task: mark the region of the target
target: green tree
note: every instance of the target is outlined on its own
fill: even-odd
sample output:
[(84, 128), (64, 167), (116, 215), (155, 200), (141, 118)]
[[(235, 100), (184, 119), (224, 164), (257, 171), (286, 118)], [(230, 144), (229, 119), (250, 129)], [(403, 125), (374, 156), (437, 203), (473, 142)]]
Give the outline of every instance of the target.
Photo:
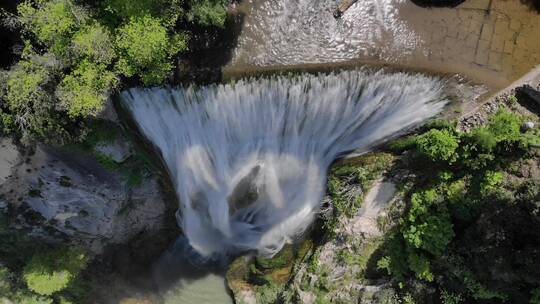
[(95, 24), (85, 26), (75, 33), (72, 42), (72, 49), (76, 57), (81, 58), (87, 58), (97, 63), (110, 64), (116, 56), (113, 44), (113, 40), (110, 31), (102, 25), (98, 23), (93, 23)]
[(153, 85), (160, 84), (169, 74), (173, 66), (172, 60), (172, 56), (185, 49), (187, 45), (187, 37), (183, 35), (170, 36), (166, 28), (159, 19), (147, 16), (137, 18), (131, 18), (127, 24), (119, 28), (116, 40), (116, 45), (118, 49), (120, 58), (117, 65), (119, 72), (128, 77), (139, 75), (145, 85)]
[(60, 73), (60, 64), (53, 54), (38, 55), (30, 51), (26, 51), (23, 55), (23, 59), (13, 66), (6, 72), (5, 79), (5, 91), (1, 107), (9, 112), (2, 115), (4, 124), (8, 120), (14, 125), (23, 137), (23, 141), (27, 141), (34, 136), (44, 137), (48, 134), (64, 135), (62, 129), (63, 121), (56, 118), (57, 104), (54, 95), (50, 93), (50, 88), (55, 86), (56, 79)]
[(414, 193), (411, 197), (411, 206), (407, 217), (408, 221), (407, 225), (403, 229), (403, 236), (406, 241), (408, 246), (415, 249), (423, 249), (435, 256), (441, 255), (454, 236), (453, 227), (450, 216), (443, 202), (443, 198), (436, 189), (430, 189)]
[(408, 244), (418, 249), (423, 249), (436, 256), (439, 256), (443, 253), (454, 236), (453, 226), (449, 214), (445, 212), (438, 214), (430, 214), (423, 217), (419, 222), (413, 223), (405, 229), (403, 235)]
[(66, 288), (87, 265), (88, 259), (86, 255), (82, 250), (75, 248), (62, 248), (35, 255), (24, 268), (23, 273), (23, 277), (29, 289), (41, 295), (51, 295)]
[(57, 95), (62, 105), (67, 109), (68, 113), (71, 117), (84, 117), (90, 115), (96, 115), (100, 112), (110, 93), (116, 86), (118, 82), (116, 75), (112, 72), (107, 70), (105, 65), (92, 63), (87, 60), (83, 60), (75, 70), (71, 74), (66, 76), (60, 84), (57, 90)]
[(434, 161), (446, 161), (450, 163), (454, 162), (457, 159), (456, 150), (459, 146), (459, 139), (448, 130), (446, 129), (441, 130), (433, 129), (417, 137), (416, 142), (418, 150), (429, 158)]
[[(71, 35), (88, 19), (88, 13), (80, 6), (76, 5), (70, 0), (34, 1), (27, 0), (18, 5), (19, 20), (23, 25), (23, 30), (33, 34), (38, 41), (49, 47), (54, 54), (64, 56), (67, 52), (67, 48), (71, 39)], [(33, 5), (37, 2), (37, 6)]]

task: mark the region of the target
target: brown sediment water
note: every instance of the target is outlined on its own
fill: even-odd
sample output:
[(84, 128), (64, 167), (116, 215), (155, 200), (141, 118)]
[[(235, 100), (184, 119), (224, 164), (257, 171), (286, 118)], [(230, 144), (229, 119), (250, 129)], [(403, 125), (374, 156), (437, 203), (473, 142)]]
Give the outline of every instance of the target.
[(244, 22), (232, 60), (224, 69), (225, 76), (243, 71), (255, 71), (272, 67), (300, 66), (318, 64), (347, 64), (351, 66), (367, 64), (388, 65), (444, 73), (455, 73), (460, 74), (475, 82), (487, 85), (491, 91), (496, 91), (510, 84), (540, 63), (540, 14), (516, 0), (469, 0), (455, 8), (423, 8), (405, 0), (370, 0), (358, 1), (337, 21), (332, 14), (339, 0), (324, 1), (312, 0), (289, 1), (285, 0), (245, 1), (235, 9), (245, 15)]

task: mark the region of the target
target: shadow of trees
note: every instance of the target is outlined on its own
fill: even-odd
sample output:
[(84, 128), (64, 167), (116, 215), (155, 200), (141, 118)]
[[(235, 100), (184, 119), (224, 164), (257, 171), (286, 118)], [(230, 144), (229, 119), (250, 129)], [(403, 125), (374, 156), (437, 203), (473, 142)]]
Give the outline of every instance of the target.
[(521, 3), (527, 5), (531, 10), (535, 10), (536, 12), (540, 13), (540, 0), (520, 0)]

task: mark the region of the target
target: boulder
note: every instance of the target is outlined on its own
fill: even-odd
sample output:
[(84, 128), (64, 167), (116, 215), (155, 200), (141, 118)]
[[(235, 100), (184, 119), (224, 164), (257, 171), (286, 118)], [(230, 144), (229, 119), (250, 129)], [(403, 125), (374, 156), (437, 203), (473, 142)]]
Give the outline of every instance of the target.
[(10, 177), (14, 167), (21, 161), (21, 156), (16, 146), (10, 138), (0, 138), (0, 186)]
[(528, 121), (523, 123), (521, 129), (525, 132), (529, 130), (534, 129), (535, 125), (534, 122), (530, 121)]
[[(27, 156), (11, 168), (11, 176), (0, 186), (0, 197), (6, 202), (15, 226), (29, 230), (32, 235), (52, 241), (65, 241), (83, 246), (98, 254), (108, 245), (125, 243), (141, 232), (158, 231), (164, 226), (174, 207), (168, 204), (161, 191), (156, 178), (146, 176), (138, 186), (130, 185), (120, 173), (104, 170), (93, 157), (74, 153), (62, 152), (46, 146), (37, 146), (33, 154)], [(10, 161), (14, 157), (1, 157)], [(5, 164), (14, 162), (4, 161)]]
[(129, 157), (133, 155), (133, 150), (131, 144), (127, 141), (121, 138), (116, 138), (113, 142), (107, 143), (99, 143), (95, 146), (94, 150), (97, 152), (107, 156), (117, 163), (121, 163), (128, 159)]

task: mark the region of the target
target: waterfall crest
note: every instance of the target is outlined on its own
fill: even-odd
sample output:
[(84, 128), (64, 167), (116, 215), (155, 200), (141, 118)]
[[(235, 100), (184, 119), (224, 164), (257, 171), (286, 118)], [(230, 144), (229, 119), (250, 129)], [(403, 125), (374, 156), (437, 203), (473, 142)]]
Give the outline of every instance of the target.
[(169, 171), (180, 202), (177, 219), (190, 243), (202, 255), (251, 250), (270, 256), (279, 251), (284, 244), (305, 231), (318, 210), (325, 188), (327, 169), (334, 159), (353, 151), (363, 153), (384, 140), (416, 125), (440, 112), (446, 102), (441, 96), (442, 84), (438, 78), (402, 73), (371, 72), (359, 70), (327, 74), (242, 80), (232, 84), (182, 88), (129, 89), (121, 94), (122, 103), (132, 114), (141, 131), (159, 150)]

